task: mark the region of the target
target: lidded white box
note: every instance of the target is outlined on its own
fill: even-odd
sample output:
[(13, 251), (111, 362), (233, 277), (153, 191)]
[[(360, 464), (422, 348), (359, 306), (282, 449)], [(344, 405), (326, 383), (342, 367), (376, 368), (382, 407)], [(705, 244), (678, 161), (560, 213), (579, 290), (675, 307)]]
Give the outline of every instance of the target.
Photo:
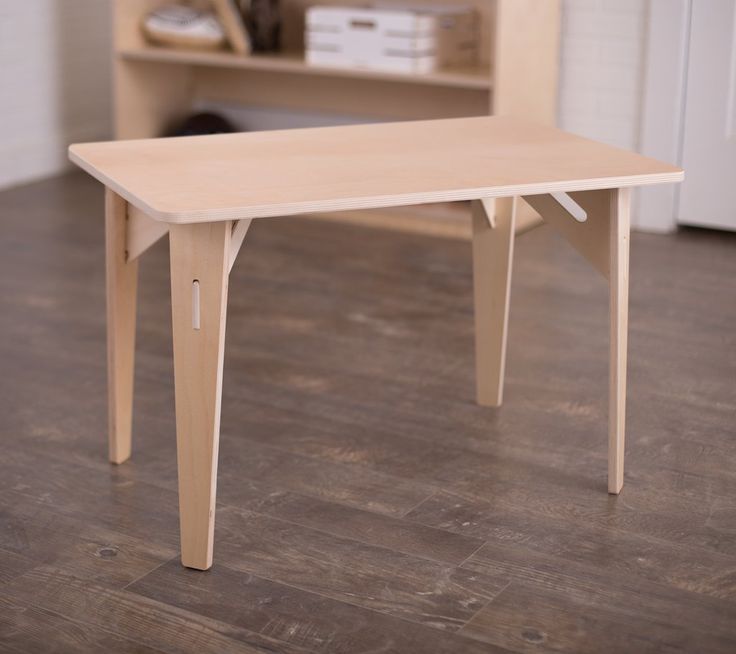
[(324, 66), (367, 69), (409, 73), (429, 73), (443, 67), (473, 65), (478, 59), (478, 36), (476, 15), (472, 8), (455, 5), (414, 6), (410, 5), (383, 5), (375, 3), (369, 6), (313, 6), (306, 11), (306, 59), (308, 64)]

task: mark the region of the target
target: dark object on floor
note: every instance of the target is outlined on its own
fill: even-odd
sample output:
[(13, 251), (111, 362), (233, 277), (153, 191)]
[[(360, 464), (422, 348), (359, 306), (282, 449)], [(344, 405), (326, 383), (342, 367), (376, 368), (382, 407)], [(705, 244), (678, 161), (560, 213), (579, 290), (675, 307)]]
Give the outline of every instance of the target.
[(279, 0), (249, 0), (244, 3), (244, 21), (249, 32), (254, 52), (272, 52), (280, 49), (281, 23)]
[(191, 136), (213, 134), (240, 132), (231, 122), (221, 115), (209, 112), (193, 114), (187, 118), (179, 125), (174, 129), (167, 133), (166, 136)]

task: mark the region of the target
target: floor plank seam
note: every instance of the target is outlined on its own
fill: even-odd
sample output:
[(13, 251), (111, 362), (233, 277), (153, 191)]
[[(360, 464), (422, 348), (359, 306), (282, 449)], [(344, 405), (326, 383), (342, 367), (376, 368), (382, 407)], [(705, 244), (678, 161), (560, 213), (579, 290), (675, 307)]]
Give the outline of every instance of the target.
[(167, 651), (153, 646), (143, 641), (97, 623), (93, 623), (87, 622), (34, 602), (7, 595), (3, 595), (12, 602), (16, 602), (26, 607), (35, 609), (39, 611), (43, 611), (74, 624), (92, 628), (119, 638), (128, 642), (137, 644), (148, 649), (161, 654), (171, 654)]
[[(444, 560), (429, 558), (429, 557), (393, 548), (373, 542), (369, 542), (353, 537), (335, 533), (322, 528), (316, 527), (277, 516), (250, 509), (230, 505), (228, 508), (242, 514), (253, 514), (286, 524), (319, 533), (334, 538), (348, 541), (387, 552), (390, 552), (414, 559), (452, 568), (460, 567), (460, 564)], [(437, 528), (427, 525), (421, 525), (429, 529), (435, 529)], [(484, 545), (480, 545), (475, 551), (478, 551)]]
[[(489, 540), (484, 540), (475, 550), (459, 563), (457, 564), (457, 568), (468, 569), (468, 568), (463, 567), (466, 563), (478, 553), (484, 547), (488, 544)], [(422, 522), (418, 524), (423, 524)]]
[(146, 577), (165, 565), (173, 561), (178, 561), (180, 557), (178, 553), (176, 555), (162, 562), (155, 566), (150, 570), (142, 574), (136, 578), (124, 585), (120, 590), (128, 590), (129, 587), (142, 580)]
[[(669, 592), (684, 597), (688, 597), (696, 601), (702, 598), (714, 603), (719, 603), (732, 608), (736, 617), (736, 602), (721, 597), (691, 589), (671, 585), (661, 581), (646, 579), (648, 593), (653, 588), (665, 594)], [(591, 587), (596, 586), (597, 579), (587, 577), (586, 574), (595, 574), (595, 569), (585, 563), (581, 570), (577, 570), (578, 575), (571, 572), (556, 572), (560, 579), (564, 581), (569, 589), (574, 589), (582, 582), (587, 581)], [(519, 572), (513, 571), (509, 573), (513, 581), (546, 587), (543, 581), (531, 581), (527, 579), (515, 579), (514, 576)], [(639, 579), (634, 573), (627, 574), (619, 573), (615, 579), (619, 580), (623, 579), (632, 581), (632, 585), (636, 585)], [(623, 610), (623, 612), (634, 617), (639, 614), (637, 609)], [(472, 567), (467, 567), (463, 564), (461, 568), (468, 571), (475, 572)], [(552, 559), (557, 558), (552, 555), (544, 555)]]
[[(620, 527), (616, 527), (616, 529), (628, 535), (656, 545), (669, 545), (670, 542), (662, 537), (642, 532)], [(373, 511), (353, 505), (340, 502), (333, 502), (336, 504), (360, 511), (366, 511), (382, 516), (387, 516), (397, 519), (405, 519), (406, 515), (431, 499), (431, 495), (421, 501), (417, 506), (413, 507), (401, 516), (392, 515)], [(709, 553), (713, 556), (724, 559), (724, 565), (736, 560), (736, 555), (728, 554), (711, 547), (707, 547)], [(418, 524), (441, 531), (458, 535), (464, 535), (461, 531), (439, 527), (432, 525), (427, 525), (417, 520)], [(693, 545), (681, 544), (678, 546), (692, 552), (695, 556), (700, 552), (701, 548)], [(218, 502), (218, 506), (227, 507), (238, 510), (250, 510), (235, 504)], [(141, 481), (146, 484), (171, 491), (167, 486), (146, 479)], [(532, 516), (537, 515), (541, 517), (545, 517), (545, 513), (536, 511), (532, 508), (525, 510)], [(93, 470), (99, 467), (93, 465), (87, 466), (84, 461), (78, 461), (75, 457), (73, 460), (80, 464)], [(264, 447), (292, 454), (290, 450), (284, 450), (271, 446), (265, 445)], [(323, 499), (316, 495), (307, 495), (303, 493), (297, 493), (312, 498)], [(368, 545), (371, 544), (357, 539), (352, 539)], [(273, 517), (266, 513), (256, 512), (269, 517)], [(36, 499), (31, 495), (25, 495), (31, 499)], [(333, 535), (331, 532), (327, 532), (323, 530), (317, 530)], [(299, 523), (292, 522), (292, 524), (304, 526)], [(288, 492), (296, 492), (288, 489), (284, 489)], [(316, 457), (321, 462), (326, 460)], [(433, 495), (440, 491), (435, 490), (432, 494)], [(465, 561), (457, 565), (462, 566)], [(333, 500), (322, 500), (331, 502)], [(713, 597), (713, 595), (704, 595)], [(337, 465), (345, 465), (343, 464), (334, 464)], [(257, 441), (250, 441), (257, 443)]]
[[(669, 545), (671, 542), (659, 536), (652, 535), (642, 532), (620, 527), (615, 528), (623, 533), (633, 537), (642, 539), (643, 541), (658, 545)], [(334, 502), (335, 504), (359, 511), (366, 511), (381, 516), (387, 516), (396, 519), (405, 519), (406, 515), (431, 499), (431, 495), (421, 501), (417, 506), (413, 507), (400, 517), (394, 515), (371, 511), (357, 506), (340, 502)], [(736, 555), (725, 553), (713, 548), (709, 547), (708, 550), (711, 555), (724, 559), (724, 565), (736, 560)], [(458, 535), (465, 535), (460, 531), (431, 525), (427, 525), (421, 521), (416, 521), (418, 524), (447, 533)], [(248, 511), (248, 509), (236, 504), (218, 502), (218, 506), (227, 507), (241, 511)], [(693, 545), (682, 544), (678, 546), (692, 552), (696, 556), (701, 548)], [(171, 491), (171, 489), (162, 484), (158, 484), (147, 479), (141, 481), (146, 484), (165, 489)], [(532, 516), (537, 515), (541, 517), (545, 517), (545, 513), (536, 511), (532, 508), (525, 510)], [(265, 447), (287, 453), (292, 454), (290, 450), (283, 450), (270, 445)], [(297, 493), (307, 497), (323, 499), (316, 495), (307, 495), (303, 493)], [(255, 512), (268, 517), (275, 517), (263, 512)], [(367, 545), (371, 544), (357, 539), (352, 539)], [(316, 529), (334, 536), (332, 532)], [(305, 526), (300, 523), (292, 522), (290, 523), (300, 526)], [(96, 466), (85, 466), (94, 470)], [(435, 490), (432, 494), (433, 495), (440, 491)], [(284, 489), (288, 492), (295, 492), (288, 489)], [(462, 566), (465, 561), (456, 565)], [(316, 458), (320, 461), (325, 461), (324, 459)], [(714, 597), (713, 595), (703, 594), (707, 596)], [(345, 464), (335, 464), (339, 466)], [(31, 499), (35, 498), (27, 495)], [(322, 500), (332, 502), (332, 500)], [(285, 519), (285, 522), (291, 522)], [(426, 559), (430, 561), (435, 559)], [(370, 467), (366, 469), (372, 470)], [(84, 464), (81, 461), (80, 465)], [(250, 441), (257, 443), (257, 441)]]
[[(436, 497), (438, 491), (434, 490), (431, 494), (424, 498), (415, 505), (411, 507), (407, 510), (401, 514), (400, 519), (406, 520), (408, 515), (416, 510), (424, 504), (429, 501)], [(415, 522), (413, 521), (410, 520), (410, 522)]]
[[(454, 631), (404, 617), (388, 611), (381, 611), (368, 606), (353, 602), (295, 584), (253, 571), (229, 566), (225, 562), (220, 565), (235, 573), (247, 574), (283, 587), (291, 588), (302, 592), (357, 608), (361, 610), (392, 618), (423, 629), (460, 636), (474, 642), (478, 640), (471, 635), (460, 633), (468, 621), (464, 622)], [(508, 582), (501, 591), (493, 598), (487, 601), (486, 605), (493, 601), (503, 592), (507, 589), (512, 582)], [(212, 619), (229, 626), (238, 627), (229, 622)], [(141, 595), (132, 590), (127, 591), (150, 600), (146, 595)], [(177, 606), (165, 604), (178, 610), (188, 611)], [(476, 616), (475, 612), (472, 617)]]
[(456, 633), (457, 633), (473, 640), (481, 640), (476, 638), (471, 635), (464, 632), (465, 628), (472, 623), (474, 619), (478, 617), (478, 615), (485, 611), (488, 607), (500, 598), (515, 581), (512, 577), (505, 585), (494, 597), (490, 599), (481, 607), (467, 620), (464, 623)]
[[(598, 531), (614, 530), (631, 538), (639, 539), (646, 543), (661, 546), (672, 546), (672, 541), (667, 540), (663, 537), (636, 530), (618, 525), (612, 527), (600, 525), (593, 528)], [(736, 562), (736, 552), (732, 554), (724, 552), (709, 546), (697, 545), (685, 543), (677, 543), (677, 547), (693, 554), (696, 559), (702, 554), (703, 549), (707, 550), (710, 556), (724, 560), (724, 565)], [(524, 508), (524, 514), (532, 518), (549, 518), (548, 514), (543, 511), (539, 511), (532, 508)], [(433, 527), (457, 535), (469, 535), (456, 528)], [(499, 501), (500, 506), (513, 514), (515, 505)], [(466, 497), (482, 502), (488, 502), (487, 498), (472, 494)], [(453, 495), (458, 495), (457, 491), (443, 491)], [(419, 524), (431, 526), (421, 521), (415, 521)], [(621, 495), (616, 501), (621, 501)], [(475, 538), (483, 538), (481, 535)], [(461, 499), (465, 496), (459, 495)], [(585, 524), (581, 517), (581, 522)]]

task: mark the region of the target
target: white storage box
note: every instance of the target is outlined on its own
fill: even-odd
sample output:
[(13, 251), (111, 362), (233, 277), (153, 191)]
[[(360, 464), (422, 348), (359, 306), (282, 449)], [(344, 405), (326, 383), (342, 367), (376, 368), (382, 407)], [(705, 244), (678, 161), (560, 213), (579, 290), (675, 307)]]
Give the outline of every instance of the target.
[(306, 17), (306, 59), (309, 64), (323, 66), (368, 69), (408, 73), (428, 73), (443, 67), (470, 65), (477, 61), (478, 47), (477, 23), (475, 12), (470, 8), (454, 6), (415, 7), (387, 6), (353, 7), (315, 6), (308, 9)]

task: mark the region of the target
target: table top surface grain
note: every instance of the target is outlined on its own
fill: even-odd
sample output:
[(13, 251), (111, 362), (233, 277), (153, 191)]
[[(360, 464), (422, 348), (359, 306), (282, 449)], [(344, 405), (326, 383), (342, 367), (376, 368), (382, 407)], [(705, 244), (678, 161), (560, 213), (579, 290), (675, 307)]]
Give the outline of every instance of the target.
[(126, 200), (155, 219), (171, 223), (204, 222), (429, 203), (679, 182), (684, 172), (675, 166), (522, 119), (502, 117), (467, 118), (184, 137), (74, 144), (69, 150), (71, 160)]

